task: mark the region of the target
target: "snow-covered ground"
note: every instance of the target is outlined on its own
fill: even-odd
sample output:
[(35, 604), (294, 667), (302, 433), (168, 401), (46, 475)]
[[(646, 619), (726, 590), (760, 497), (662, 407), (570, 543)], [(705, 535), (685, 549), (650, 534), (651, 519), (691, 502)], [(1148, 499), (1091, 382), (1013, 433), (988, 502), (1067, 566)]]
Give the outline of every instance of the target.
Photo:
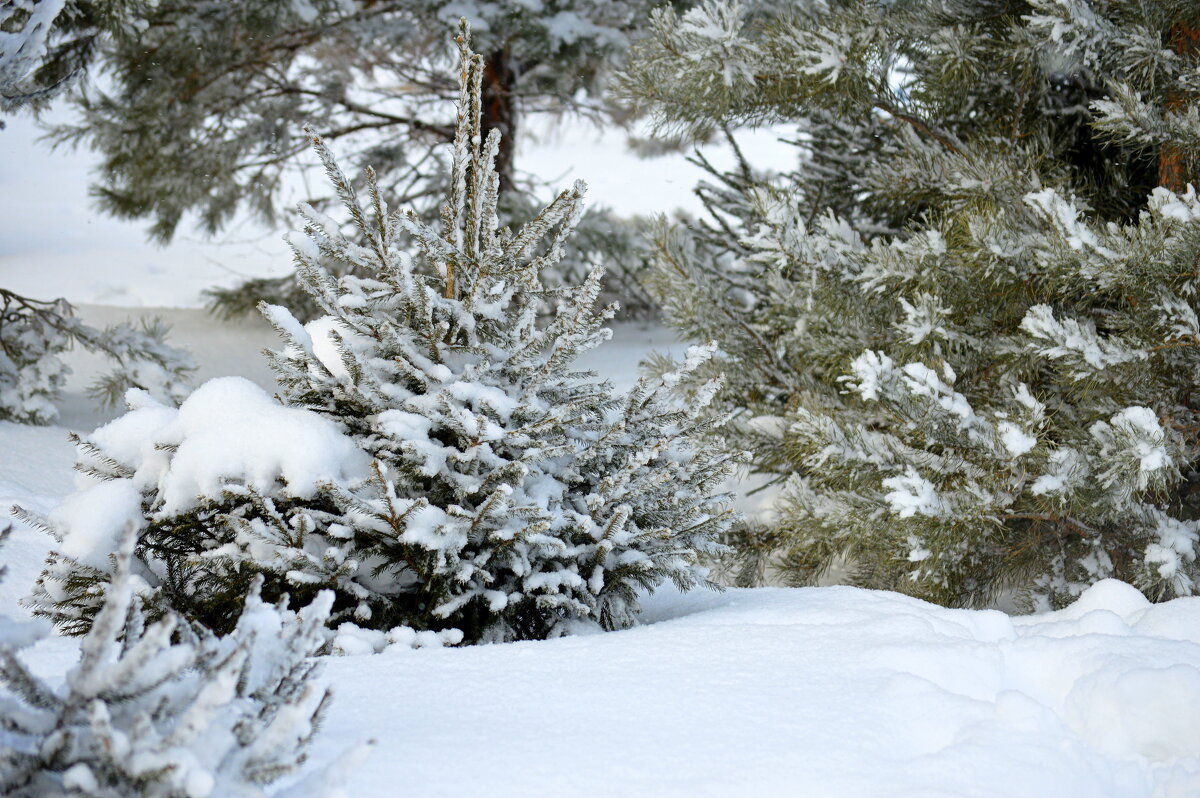
[[(647, 599), (643, 625), (630, 631), (549, 641), (451, 649), (390, 648), (379, 654), (331, 657), (324, 668), (336, 699), (310, 758), (316, 768), (359, 740), (375, 739), (375, 750), (347, 787), (349, 796), (731, 796), (1017, 798), (1194, 798), (1200, 794), (1200, 597), (1153, 606), (1127, 585), (1105, 581), (1060, 613), (1015, 619), (998, 612), (947, 610), (894, 594), (839, 587), (661, 594)], [(72, 452), (63, 427), (36, 428), (0, 422), (0, 501), (46, 511), (72, 488)], [(270, 385), (258, 351), (275, 343), (271, 330), (257, 321), (220, 326), (199, 311), (166, 310), (177, 340), (197, 352), (202, 378), (235, 372)], [(615, 341), (591, 353), (588, 365), (630, 384), (637, 360), (650, 348), (680, 351), (669, 332), (628, 323), (615, 328)], [(36, 577), (51, 541), (35, 530), (19, 527), (0, 556), (11, 570), (0, 590), (0, 613), (24, 615), (16, 603)], [(111, 415), (88, 404), (80, 391), (98, 364), (77, 352), (63, 423), (84, 431)], [(27, 654), (30, 665), (47, 679), (61, 678), (78, 654), (74, 640), (52, 637)], [(124, 319), (128, 308), (83, 307), (84, 318), (93, 324)]]
[(379, 745), (350, 787), (351, 794), (422, 796), (812, 796), (1076, 798), (1200, 796), (1200, 598), (1153, 607), (1124, 583), (1108, 582), (1093, 587), (1073, 608), (1052, 615), (1014, 620), (998, 612), (950, 611), (894, 594), (845, 588), (731, 590), (723, 594), (664, 595), (649, 602), (645, 626), (626, 632), (544, 642), (334, 658), (326, 669), (339, 693), (315, 757), (331, 756), (339, 744), (370, 734)]

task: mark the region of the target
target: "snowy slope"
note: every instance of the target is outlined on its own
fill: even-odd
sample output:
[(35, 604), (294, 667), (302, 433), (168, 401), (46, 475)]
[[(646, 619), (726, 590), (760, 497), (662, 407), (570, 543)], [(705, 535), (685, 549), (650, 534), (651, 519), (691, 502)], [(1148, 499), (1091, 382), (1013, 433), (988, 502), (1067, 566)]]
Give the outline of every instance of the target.
[[(1151, 606), (1131, 587), (1107, 581), (1093, 588), (1075, 606), (1056, 614), (1014, 619), (997, 612), (951, 611), (893, 594), (847, 588), (763, 589), (651, 597), (642, 628), (612, 634), (462, 649), (388, 649), (381, 654), (330, 658), (325, 669), (336, 699), (311, 759), (316, 767), (359, 739), (374, 738), (377, 748), (347, 788), (353, 796), (801, 796), (813, 798), (863, 796), (1195, 798), (1200, 787), (1200, 597)], [(0, 424), (0, 498), (44, 510), (70, 489), (70, 452), (63, 429)], [(14, 604), (36, 576), (49, 541), (40, 533), (20, 527), (2, 554), (11, 574), (0, 590), (0, 612), (21, 614)], [(29, 653), (30, 665), (48, 678), (60, 677), (75, 660), (75, 641), (55, 637)]]
[(643, 628), (605, 635), (477, 648), (422, 650), (333, 659), (326, 669), (338, 692), (316, 758), (357, 737), (374, 736), (379, 746), (349, 789), (355, 795), (466, 796), (812, 796), (1077, 798), (1200, 796), (1200, 598), (1152, 607), (1126, 584), (1100, 583), (1066, 612), (1015, 620), (1000, 613), (945, 610), (901, 596), (850, 588), (760, 589), (653, 599)]

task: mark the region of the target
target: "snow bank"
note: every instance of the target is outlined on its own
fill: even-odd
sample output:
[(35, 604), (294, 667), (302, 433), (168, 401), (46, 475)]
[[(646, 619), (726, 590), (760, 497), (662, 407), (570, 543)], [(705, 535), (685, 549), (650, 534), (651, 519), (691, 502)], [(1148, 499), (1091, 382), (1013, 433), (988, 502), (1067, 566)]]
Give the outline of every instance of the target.
[(387, 795), (399, 784), (412, 796), (732, 796), (1016, 798), (1194, 798), (1200, 794), (1200, 597), (1152, 606), (1130, 586), (1107, 580), (1088, 590), (1073, 607), (1047, 615), (1013, 618), (996, 611), (947, 610), (895, 594), (847, 588), (759, 589), (647, 598), (646, 625), (628, 632), (464, 649), (388, 650), (388, 654), (330, 659), (326, 672), (335, 685), (336, 697), (313, 757), (319, 763), (364, 734), (378, 739), (379, 747), (347, 786), (352, 794)]

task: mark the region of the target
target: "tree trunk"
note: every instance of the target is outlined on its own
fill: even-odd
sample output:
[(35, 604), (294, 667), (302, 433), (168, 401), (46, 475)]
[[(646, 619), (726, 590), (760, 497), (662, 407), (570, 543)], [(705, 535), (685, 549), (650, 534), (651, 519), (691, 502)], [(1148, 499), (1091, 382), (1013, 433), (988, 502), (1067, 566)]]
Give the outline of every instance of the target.
[(497, 130), (500, 135), (499, 149), (496, 161), (496, 168), (499, 175), (499, 189), (502, 194), (512, 187), (517, 126), (517, 111), (514, 94), (517, 75), (517, 67), (509, 51), (506, 47), (493, 53), (485, 61), (482, 85), (481, 132), (485, 141), (491, 130)]
[[(1171, 144), (1165, 144), (1160, 152), (1159, 159), (1159, 184), (1177, 192), (1184, 192), (1188, 183), (1196, 183), (1195, 164), (1189, 163), (1177, 147)], [(1200, 46), (1200, 29), (1182, 23), (1174, 26), (1170, 33), (1170, 45), (1175, 52), (1181, 55), (1192, 55)], [(1169, 89), (1167, 95), (1167, 108), (1171, 110), (1181, 109), (1191, 99), (1175, 89)]]

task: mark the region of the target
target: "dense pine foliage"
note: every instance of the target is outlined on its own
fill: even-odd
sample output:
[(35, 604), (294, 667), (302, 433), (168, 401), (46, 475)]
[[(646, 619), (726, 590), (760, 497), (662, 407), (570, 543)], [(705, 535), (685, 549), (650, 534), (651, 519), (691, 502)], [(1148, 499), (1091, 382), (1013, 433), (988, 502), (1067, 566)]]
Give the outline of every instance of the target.
[[(654, 3), (571, 0), (480, 2), (395, 0), (21, 0), (0, 10), (35, 33), (42, 52), (26, 46), (17, 65), (35, 68), (20, 90), (31, 99), (46, 100), (51, 92), (24, 88), (45, 85), (59, 92), (81, 75), (104, 75), (102, 80), (85, 79), (68, 99), (76, 117), (52, 126), (55, 142), (89, 147), (100, 157), (95, 193), (100, 209), (119, 218), (148, 221), (151, 238), (165, 242), (194, 223), (211, 235), (227, 227), (239, 213), (277, 224), (280, 200), (294, 193), (297, 173), (312, 165), (303, 125), (311, 124), (353, 156), (356, 164), (374, 166), (382, 193), (393, 204), (435, 218), (451, 172), (445, 145), (454, 140), (455, 120), (446, 114), (457, 91), (443, 43), (459, 17), (465, 15), (479, 28), (476, 41), (485, 59), (481, 111), (484, 135), (494, 129), (501, 134), (497, 158), (502, 200), (497, 208), (506, 224), (534, 215), (539, 181), (517, 168), (518, 143), (528, 139), (526, 119), (582, 118), (608, 123), (626, 114), (605, 91), (613, 65), (619, 64)], [(644, 313), (648, 299), (631, 277), (643, 267), (638, 226), (601, 208), (583, 216), (579, 244), (568, 243), (565, 257), (546, 278), (564, 283), (584, 278), (587, 253), (600, 246), (612, 257), (611, 272), (622, 279), (608, 287)], [(294, 280), (258, 278), (210, 292), (213, 307), (229, 316), (253, 311), (260, 298), (292, 306), (307, 319), (316, 311)], [(4, 41), (0, 33), (0, 95), (7, 95)]]
[(784, 486), (772, 527), (746, 531), (740, 542), (744, 579), (770, 574), (805, 583), (835, 564), (863, 585), (896, 589), (950, 604), (979, 604), (1012, 590), (1034, 605), (1061, 605), (1090, 583), (1111, 575), (1132, 582), (1156, 599), (1194, 593), (1198, 585), (1196, 500), (1200, 431), (1195, 385), (1200, 363), (1196, 300), (1200, 207), (1192, 185), (1200, 152), (1195, 123), (1200, 77), (1200, 20), (1194, 3), (1172, 1), (856, 0), (789, 7), (755, 15), (723, 1), (681, 15), (661, 10), (625, 81), (671, 135), (705, 135), (726, 125), (795, 124), (800, 160), (795, 173), (762, 178), (745, 167), (702, 189), (713, 210), (711, 220), (662, 234), (654, 285), (671, 322), (690, 337), (717, 339), (721, 350), (710, 366), (731, 375), (718, 404), (740, 416), (727, 430), (730, 448), (753, 448), (756, 469)]

